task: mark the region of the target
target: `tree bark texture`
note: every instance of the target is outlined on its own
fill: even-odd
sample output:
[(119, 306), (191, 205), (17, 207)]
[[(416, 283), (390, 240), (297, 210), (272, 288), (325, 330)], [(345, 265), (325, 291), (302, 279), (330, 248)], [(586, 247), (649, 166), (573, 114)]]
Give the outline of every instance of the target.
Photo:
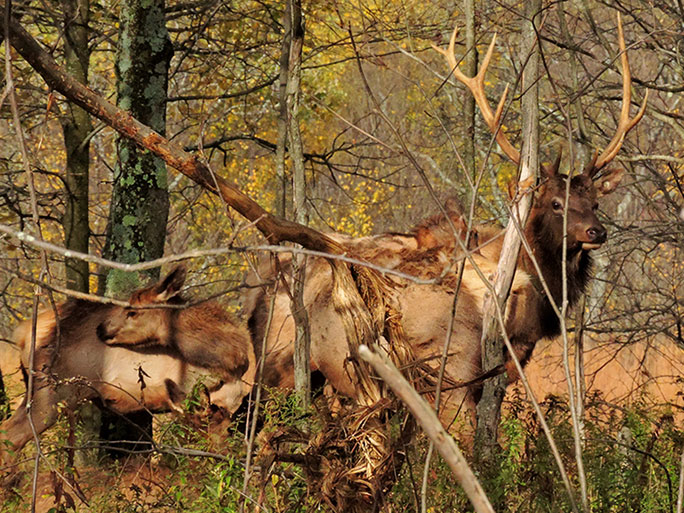
[[(136, 263), (161, 257), (163, 253), (169, 204), (167, 188), (167, 171), (163, 161), (147, 150), (142, 149), (127, 137), (118, 137), (117, 142), (117, 167), (115, 171), (106, 252), (108, 258), (126, 263)], [(161, 1), (126, 0), (121, 3), (120, 18), (120, 29), (116, 63), (118, 106), (160, 134), (165, 135), (168, 71), (173, 49), (165, 24), (164, 14), (165, 2)], [(107, 293), (114, 296), (127, 293), (140, 285), (140, 276), (113, 270), (107, 276)], [(146, 273), (151, 279), (159, 279), (159, 268)]]
[[(66, 248), (84, 253), (88, 252), (90, 231), (89, 226), (88, 201), (89, 175), (89, 140), (93, 129), (89, 114), (81, 107), (68, 103), (64, 114), (61, 119), (66, 155), (66, 206), (63, 221)], [(90, 53), (88, 45), (89, 0), (61, 0), (64, 19), (64, 51), (66, 71), (81, 83), (87, 85)], [(89, 272), (88, 263), (79, 259), (65, 258), (66, 284), (69, 289), (85, 292), (89, 292)]]
[[(115, 171), (108, 232), (105, 251), (107, 258), (125, 263), (136, 263), (159, 258), (163, 255), (169, 206), (167, 187), (167, 171), (164, 161), (149, 151), (140, 147), (127, 137), (121, 135), (117, 140), (117, 166)], [(123, 0), (120, 10), (120, 28), (116, 59), (117, 97), (118, 106), (163, 136), (165, 132), (168, 73), (173, 49), (165, 23), (165, 0)], [(104, 440), (141, 440), (151, 437), (152, 417), (145, 411), (123, 419), (107, 414), (103, 416), (101, 435)], [(141, 274), (112, 270), (107, 274), (106, 293), (111, 296), (120, 296), (141, 285)], [(150, 279), (159, 279), (159, 268), (144, 272)]]
[(283, 17), (283, 39), (281, 45), (281, 54), (279, 64), (279, 108), (277, 125), (278, 129), (275, 158), (276, 166), (276, 176), (278, 181), (277, 186), (279, 189), (276, 194), (276, 202), (275, 211), (277, 216), (286, 217), (286, 202), (288, 185), (286, 175), (286, 158), (288, 127), (288, 114), (287, 93), (291, 40), (291, 18), (290, 1), (287, 1)]
[[(464, 106), (465, 128), (466, 134), (465, 138), (464, 155), (465, 172), (475, 179), (476, 174), (475, 153), (475, 99), (466, 88), (464, 92)], [(477, 74), (478, 56), (476, 44), (475, 25), (475, 0), (464, 0), (463, 6), (465, 17), (465, 68), (464, 73), (471, 78)]]
[[(303, 225), (308, 225), (307, 192), (303, 148), (299, 124), (299, 107), (303, 44), (304, 38), (304, 25), (300, 0), (289, 0), (290, 25), (291, 29), (287, 90), (287, 110), (290, 157), (293, 165), (293, 201), (295, 221)], [(306, 256), (301, 254), (293, 256), (293, 296), (291, 308), (295, 322), (294, 374), (295, 390), (303, 407), (309, 407), (311, 393), (310, 348), (311, 343), (308, 316), (304, 303), (304, 289), (306, 269)]]
[[(515, 226), (516, 220), (520, 227), (524, 227), (533, 200), (527, 195), (514, 205), (511, 218), (507, 228), (497, 271), (495, 285), (496, 297), (487, 296), (484, 308), (482, 346), (482, 367), (485, 372), (503, 364), (506, 359), (506, 351), (500, 328), (495, 315), (497, 302), (503, 312), (514, 275), (521, 244), (520, 234)], [(541, 0), (531, 0), (525, 3), (525, 16), (523, 20), (522, 41), (524, 65), (522, 85), (524, 93), (522, 99), (522, 134), (521, 169), (519, 181), (523, 182), (536, 174), (539, 167), (538, 156), (539, 139), (538, 106), (538, 88), (537, 83), (539, 63), (536, 31), (532, 23), (538, 23), (541, 10)], [(483, 383), (482, 394), (477, 406), (477, 424), (475, 438), (475, 454), (478, 461), (486, 466), (494, 464), (499, 447), (498, 442), (498, 430), (501, 413), (501, 407), (508, 379), (506, 374), (501, 374)]]

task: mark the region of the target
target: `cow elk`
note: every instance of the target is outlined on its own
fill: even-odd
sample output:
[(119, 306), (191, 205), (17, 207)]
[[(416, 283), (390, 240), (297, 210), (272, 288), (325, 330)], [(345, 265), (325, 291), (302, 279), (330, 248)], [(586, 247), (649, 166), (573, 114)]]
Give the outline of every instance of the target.
[[(35, 434), (39, 435), (57, 420), (59, 404), (73, 410), (82, 400), (95, 400), (113, 411), (124, 414), (144, 410), (159, 412), (181, 409), (181, 401), (200, 383), (206, 387), (210, 406), (226, 415), (235, 412), (251, 388), (255, 370), (254, 355), (248, 333), (217, 304), (208, 302), (186, 307), (179, 293), (185, 278), (185, 270), (180, 266), (158, 283), (132, 293), (129, 308), (72, 298), (54, 308), (44, 309), (38, 313), (35, 341), (33, 392), (29, 417), (27, 398), (9, 419), (0, 424), (0, 450), (7, 448), (17, 453)], [(25, 321), (15, 329), (15, 340), (21, 352), (22, 367), (28, 370), (32, 334), (31, 321)], [(8, 459), (0, 451), (0, 461)]]
[[(451, 326), (451, 338), (444, 385), (442, 420), (449, 424), (463, 403), (472, 408), (478, 382), (492, 371), (483, 372), (481, 361), (482, 303), (487, 289), (480, 276), (491, 277), (496, 269), (502, 245), (501, 229), (490, 226), (475, 226), (468, 247), (475, 245), (464, 267), (455, 311), (451, 312), (458, 278), (453, 261), (464, 257), (463, 244), (456, 244), (455, 233), (465, 240), (464, 218), (452, 208), (445, 216), (436, 216), (421, 224), (408, 235), (388, 234), (359, 239), (339, 235), (333, 236), (348, 249), (348, 255), (422, 278), (441, 278), (439, 282), (429, 285), (390, 275), (394, 288), (390, 301), (400, 313), (405, 333), (417, 357), (416, 365), (428, 365), (435, 371)], [(538, 340), (559, 335), (560, 323), (549, 298), (561, 305), (564, 278), (570, 305), (574, 304), (585, 289), (590, 277), (591, 253), (607, 240), (607, 231), (597, 217), (598, 199), (614, 191), (620, 181), (622, 170), (607, 170), (607, 166), (618, 153), (627, 133), (643, 117), (646, 101), (634, 118), (629, 117), (631, 80), (621, 25), (618, 21), (623, 81), (623, 103), (616, 134), (601, 155), (593, 158), (583, 171), (569, 176), (559, 173), (559, 163), (541, 168), (531, 212), (523, 233), (531, 251), (521, 251), (505, 317), (506, 330), (518, 358), (525, 364)], [(341, 319), (332, 302), (332, 272), (324, 259), (309, 259), (304, 295), (311, 331), (311, 369), (320, 370), (340, 393), (354, 398), (356, 385), (347, 364), (350, 356)], [(278, 279), (270, 329), (267, 334), (269, 297), (265, 289), (254, 289), (245, 296), (245, 312), (253, 340), (257, 345), (266, 340), (266, 383), (291, 385), (294, 330), (287, 291)], [(454, 52), (456, 34), (454, 30), (448, 50), (442, 50), (455, 77), (469, 88), (503, 151), (518, 165), (521, 156), (498, 127), (505, 97), (493, 113), (484, 92), (484, 75), (494, 47), (493, 40), (478, 76), (470, 79), (459, 72)], [(288, 270), (290, 257), (280, 257), (280, 266), (264, 265), (252, 280), (274, 281), (277, 268)], [(566, 275), (562, 269), (565, 236)], [(567, 238), (564, 233), (564, 218), (567, 218)]]

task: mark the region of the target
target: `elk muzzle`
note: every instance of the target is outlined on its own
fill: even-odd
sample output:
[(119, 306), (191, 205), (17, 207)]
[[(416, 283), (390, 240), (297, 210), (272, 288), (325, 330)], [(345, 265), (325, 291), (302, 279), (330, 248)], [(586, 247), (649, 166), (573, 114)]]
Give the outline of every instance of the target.
[(98, 325), (96, 329), (96, 333), (99, 339), (104, 342), (108, 342), (116, 336), (116, 330), (111, 330), (109, 329), (107, 321), (104, 321)]
[(597, 222), (598, 223), (593, 224), (587, 228), (584, 233), (584, 237), (580, 240), (582, 247), (582, 249), (587, 251), (599, 248), (607, 239), (607, 231), (604, 226)]

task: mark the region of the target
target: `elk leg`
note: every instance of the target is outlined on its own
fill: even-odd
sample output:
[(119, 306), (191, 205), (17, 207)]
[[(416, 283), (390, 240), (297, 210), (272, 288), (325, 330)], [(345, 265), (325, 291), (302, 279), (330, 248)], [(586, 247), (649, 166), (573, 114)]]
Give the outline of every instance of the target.
[(21, 450), (34, 436), (34, 432), (31, 427), (32, 423), (36, 434), (39, 435), (54, 424), (57, 418), (57, 404), (54, 391), (50, 386), (43, 386), (34, 393), (31, 409), (31, 420), (29, 416), (26, 399), (10, 418), (0, 424), (0, 469), (13, 461)]

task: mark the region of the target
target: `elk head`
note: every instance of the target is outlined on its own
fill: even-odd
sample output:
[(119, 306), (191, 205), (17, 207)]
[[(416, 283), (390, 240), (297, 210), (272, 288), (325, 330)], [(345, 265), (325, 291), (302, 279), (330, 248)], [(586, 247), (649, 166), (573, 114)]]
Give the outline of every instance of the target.
[(569, 190), (566, 197), (568, 176), (558, 173), (558, 161), (552, 166), (542, 166), (542, 174), (543, 180), (536, 193), (530, 217), (531, 225), (529, 231), (539, 244), (543, 244), (550, 248), (562, 248), (565, 217), (567, 217), (566, 242), (567, 252), (571, 254), (583, 250), (587, 251), (599, 248), (606, 241), (607, 231), (596, 215), (599, 198), (614, 191), (622, 178), (623, 170), (613, 169), (596, 181), (586, 171), (570, 178)]
[[(571, 175), (566, 203), (566, 186), (568, 177), (558, 172), (560, 158), (551, 166), (543, 166), (540, 174), (541, 182), (536, 194), (530, 221), (532, 225), (533, 236), (557, 247), (562, 247), (564, 215), (567, 215), (567, 247), (569, 251), (591, 250), (600, 247), (606, 239), (606, 230), (596, 216), (598, 198), (615, 190), (621, 178), (622, 170), (608, 170), (597, 180), (597, 175), (612, 161), (619, 151), (627, 134), (644, 115), (648, 94), (647, 90), (642, 106), (634, 118), (630, 118), (629, 113), (631, 101), (631, 76), (620, 17), (618, 13), (618, 37), (621, 57), (623, 84), (623, 95), (621, 113), (615, 135), (600, 156), (596, 154), (582, 173)], [(503, 152), (516, 164), (520, 164), (520, 152), (510, 143), (500, 125), (501, 118), (508, 88), (504, 92), (496, 110), (492, 111), (484, 90), (485, 74), (492, 55), (496, 39), (496, 33), (489, 47), (481, 68), (475, 77), (468, 77), (459, 70), (454, 51), (457, 32), (455, 27), (447, 50), (432, 46), (445, 56), (450, 69), (456, 79), (468, 87), (480, 109), (485, 121)]]
[(149, 287), (134, 292), (129, 300), (131, 307), (118, 309), (97, 327), (97, 335), (104, 342), (111, 345), (168, 345), (172, 332), (172, 309), (158, 307), (165, 304), (180, 303), (178, 295), (186, 278), (186, 271), (184, 267), (178, 266), (173, 270), (161, 281)]

